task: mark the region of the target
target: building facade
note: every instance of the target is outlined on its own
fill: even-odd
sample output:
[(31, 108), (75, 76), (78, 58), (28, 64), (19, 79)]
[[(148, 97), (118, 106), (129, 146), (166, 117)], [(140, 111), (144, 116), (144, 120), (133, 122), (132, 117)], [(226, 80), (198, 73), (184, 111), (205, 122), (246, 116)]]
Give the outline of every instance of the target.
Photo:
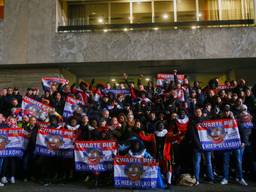
[(133, 77), (142, 74), (151, 79), (159, 72), (171, 72), (174, 68), (189, 75), (191, 79), (204, 81), (208, 78), (218, 76), (222, 80), (244, 77), (254, 84), (256, 68), (256, 30), (255, 26), (256, 16), (255, 10), (256, 0), (96, 0), (4, 0), (0, 0), (0, 87), (11, 86), (37, 86), (40, 82), (40, 77), (45, 75), (64, 76), (74, 82), (84, 79), (88, 80), (94, 77), (100, 80), (118, 79), (125, 72)]

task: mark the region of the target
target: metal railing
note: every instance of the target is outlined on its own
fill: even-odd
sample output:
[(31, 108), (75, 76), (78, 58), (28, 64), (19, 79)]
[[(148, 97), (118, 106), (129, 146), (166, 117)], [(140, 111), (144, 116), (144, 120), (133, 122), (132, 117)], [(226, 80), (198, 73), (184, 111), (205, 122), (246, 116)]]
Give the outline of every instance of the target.
[(59, 26), (58, 28), (58, 32), (75, 32), (91, 31), (112, 30), (121, 30), (128, 29), (126, 30), (133, 29), (131, 30), (152, 29), (173, 29), (182, 28), (211, 27), (225, 27), (246, 26), (251, 26), (255, 23), (253, 19), (248, 19), (246, 20), (227, 20), (205, 21), (198, 21), (182, 22), (154, 23), (147, 23), (139, 24), (141, 23), (125, 24), (112, 24), (90, 25), (81, 25)]

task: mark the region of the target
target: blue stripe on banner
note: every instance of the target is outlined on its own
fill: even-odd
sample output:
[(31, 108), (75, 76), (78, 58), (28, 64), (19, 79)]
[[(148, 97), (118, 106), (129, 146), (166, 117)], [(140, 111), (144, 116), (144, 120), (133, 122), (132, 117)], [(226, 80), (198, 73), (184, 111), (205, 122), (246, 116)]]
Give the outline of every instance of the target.
[(88, 165), (87, 163), (83, 162), (75, 162), (75, 167), (76, 171), (89, 171), (87, 172), (95, 171), (102, 172), (113, 171), (113, 161), (107, 161), (100, 164), (96, 165)]
[(157, 188), (157, 178), (152, 179), (146, 178), (144, 178), (140, 180), (136, 181), (132, 181), (130, 180), (126, 177), (114, 177), (115, 187), (120, 188), (129, 188), (144, 189), (148, 189)]
[(216, 144), (211, 141), (205, 141), (201, 142), (203, 150), (221, 150), (236, 149), (240, 147), (241, 146), (240, 139), (236, 138), (238, 139), (233, 139), (227, 140), (222, 143), (220, 143)]
[(74, 157), (74, 153), (73, 149), (61, 149), (57, 151), (52, 151), (50, 150), (46, 147), (40, 145), (36, 145), (35, 152), (35, 154), (41, 155), (42, 156), (55, 157), (72, 158)]
[(2, 150), (0, 152), (0, 157), (22, 157), (24, 154), (24, 149), (22, 148), (10, 148), (12, 149), (8, 149)]

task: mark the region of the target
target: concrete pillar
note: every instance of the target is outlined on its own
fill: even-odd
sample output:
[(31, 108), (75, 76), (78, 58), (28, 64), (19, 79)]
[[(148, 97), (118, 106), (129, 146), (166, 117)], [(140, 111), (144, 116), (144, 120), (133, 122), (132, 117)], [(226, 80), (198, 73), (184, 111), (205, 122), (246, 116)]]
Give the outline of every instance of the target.
[(254, 22), (256, 25), (256, 0), (254, 0)]

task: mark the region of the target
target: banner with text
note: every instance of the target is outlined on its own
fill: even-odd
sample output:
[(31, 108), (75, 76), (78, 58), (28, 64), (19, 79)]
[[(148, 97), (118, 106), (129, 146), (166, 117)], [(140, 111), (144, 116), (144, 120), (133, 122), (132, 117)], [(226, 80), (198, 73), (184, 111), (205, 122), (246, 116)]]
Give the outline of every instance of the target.
[(114, 141), (79, 141), (75, 143), (75, 169), (78, 171), (89, 171), (104, 172), (113, 170), (113, 157), (116, 152), (117, 148), (116, 142)]
[(58, 88), (59, 85), (62, 84), (64, 85), (69, 83), (69, 81), (63, 78), (51, 77), (43, 77), (42, 80), (42, 84), (43, 88), (45, 91), (49, 91), (51, 90), (53, 85), (54, 85)]
[(22, 107), (23, 113), (24, 115), (33, 116), (37, 118), (42, 121), (46, 121), (48, 117), (48, 113), (54, 111), (55, 111), (54, 108), (48, 106), (42, 103), (30, 98), (25, 96), (23, 99), (22, 103)]
[(122, 188), (135, 188), (144, 189), (157, 188), (158, 166), (158, 165), (154, 159), (136, 158), (121, 156), (117, 156), (119, 157), (114, 158), (114, 177), (115, 187)]
[[(156, 82), (157, 86), (163, 86), (165, 84), (169, 84), (170, 82), (175, 80), (174, 78), (174, 74), (157, 74), (157, 79), (156, 77), (157, 83)], [(185, 75), (184, 74), (181, 74), (177, 75), (178, 82), (182, 83), (184, 81), (185, 77)]]
[(237, 123), (235, 119), (221, 119), (217, 120), (208, 120), (198, 124), (197, 129), (199, 137), (202, 147), (202, 149), (207, 151), (218, 150), (222, 150), (235, 149), (240, 147), (241, 145), (240, 136)]
[(83, 105), (84, 105), (83, 101), (79, 100), (73, 98), (68, 96), (66, 99), (64, 110), (63, 115), (63, 117), (67, 119), (68, 118), (72, 116), (74, 112), (80, 108), (82, 104)]
[(28, 134), (24, 129), (18, 128), (3, 128), (1, 129), (0, 130), (0, 157), (22, 157), (27, 146), (28, 140)]
[(73, 156), (74, 146), (73, 142), (75, 138), (74, 132), (72, 131), (67, 130), (63, 129), (47, 128), (42, 128), (38, 130), (38, 132), (36, 142), (36, 144), (35, 153), (42, 156), (59, 157), (68, 158), (72, 158)]

